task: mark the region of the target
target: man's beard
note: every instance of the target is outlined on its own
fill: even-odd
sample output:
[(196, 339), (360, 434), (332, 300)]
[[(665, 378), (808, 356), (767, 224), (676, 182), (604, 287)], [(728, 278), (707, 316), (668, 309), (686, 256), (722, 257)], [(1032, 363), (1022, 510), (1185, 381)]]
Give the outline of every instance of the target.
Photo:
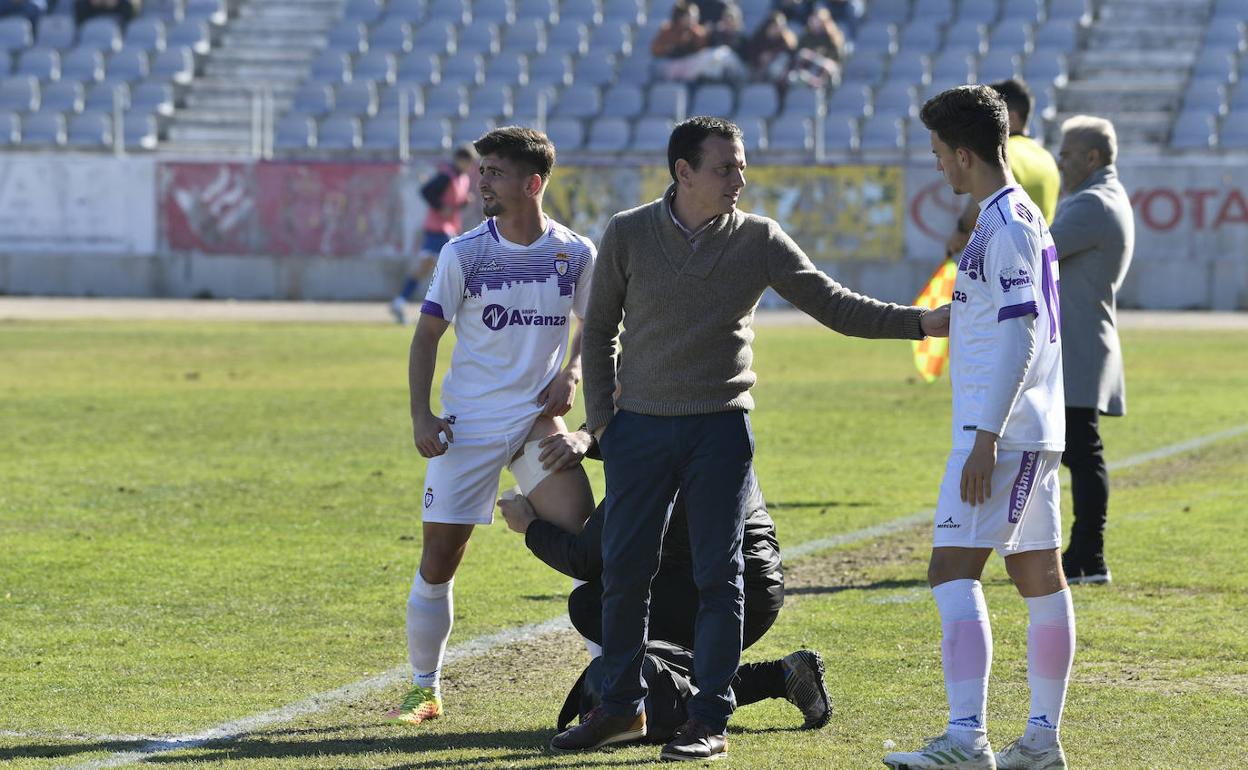
[(503, 213), (503, 205), (496, 199), (491, 203), (484, 203), (482, 211), (485, 216), (493, 217)]

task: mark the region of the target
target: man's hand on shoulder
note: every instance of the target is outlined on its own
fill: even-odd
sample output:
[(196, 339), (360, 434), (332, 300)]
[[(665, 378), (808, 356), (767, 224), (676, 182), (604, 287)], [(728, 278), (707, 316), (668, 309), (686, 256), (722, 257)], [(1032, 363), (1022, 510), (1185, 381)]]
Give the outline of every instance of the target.
[(940, 307), (924, 311), (920, 318), (920, 326), (925, 335), (931, 337), (945, 337), (949, 336), (950, 316), (951, 304), (946, 304)]
[(542, 414), (549, 417), (556, 417), (561, 416), (569, 412), (574, 402), (576, 387), (581, 378), (579, 371), (564, 368), (552, 380), (539, 394), (537, 403), (543, 407)]
[(586, 430), (567, 433), (557, 433), (546, 437), (539, 442), (541, 451), (538, 458), (544, 469), (556, 472), (571, 468), (580, 463), (588, 451), (592, 443), (592, 437)]

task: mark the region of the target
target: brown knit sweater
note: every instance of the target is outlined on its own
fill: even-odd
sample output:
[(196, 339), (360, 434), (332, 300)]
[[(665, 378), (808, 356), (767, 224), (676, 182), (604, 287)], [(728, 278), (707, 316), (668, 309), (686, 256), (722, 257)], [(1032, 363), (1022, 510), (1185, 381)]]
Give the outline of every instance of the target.
[[(768, 285), (793, 305), (835, 331), (856, 337), (921, 339), (920, 308), (887, 304), (849, 291), (818, 270), (774, 220), (734, 210), (715, 219), (698, 237), (694, 251), (670, 217), (670, 189), (663, 199), (614, 215), (604, 233), (596, 262), (583, 340), (583, 364), (588, 428), (595, 430), (608, 422), (617, 408), (653, 416), (681, 416), (753, 408), (752, 321), (757, 304)], [(612, 402), (617, 376), (621, 391), (617, 402)], [(615, 341), (618, 334), (622, 348), (617, 356)]]

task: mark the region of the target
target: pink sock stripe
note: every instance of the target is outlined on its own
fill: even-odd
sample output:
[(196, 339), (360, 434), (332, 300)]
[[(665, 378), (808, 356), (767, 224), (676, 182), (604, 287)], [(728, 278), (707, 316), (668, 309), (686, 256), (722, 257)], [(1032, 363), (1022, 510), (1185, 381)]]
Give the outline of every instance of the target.
[(942, 654), (946, 679), (951, 682), (957, 682), (974, 679), (983, 679), (988, 676), (991, 660), (991, 644), (990, 629), (987, 621), (973, 620), (943, 624)]
[(1028, 659), (1031, 672), (1036, 676), (1047, 679), (1063, 680), (1067, 678), (1072, 667), (1075, 637), (1073, 628), (1055, 626), (1033, 625), (1028, 628)]

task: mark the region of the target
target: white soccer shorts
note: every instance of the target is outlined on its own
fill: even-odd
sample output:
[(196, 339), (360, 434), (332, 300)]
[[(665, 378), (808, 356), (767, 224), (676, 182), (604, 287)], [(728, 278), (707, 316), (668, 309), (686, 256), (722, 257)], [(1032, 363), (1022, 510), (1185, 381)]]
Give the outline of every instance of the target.
[(960, 493), (961, 474), (970, 450), (954, 450), (949, 457), (938, 500), (934, 522), (933, 547), (993, 548), (1003, 556), (1029, 551), (1059, 548), (1061, 544), (1060, 491), (1059, 473), (1061, 452), (999, 450), (991, 481), (992, 497), (981, 506), (963, 502)]
[(422, 507), (422, 520), (426, 522), (471, 525), (492, 523), (498, 492), (500, 473), (524, 443), (530, 428), (526, 427), (508, 435), (476, 438), (458, 438), (450, 444), (447, 452), (429, 460), (425, 480)]

